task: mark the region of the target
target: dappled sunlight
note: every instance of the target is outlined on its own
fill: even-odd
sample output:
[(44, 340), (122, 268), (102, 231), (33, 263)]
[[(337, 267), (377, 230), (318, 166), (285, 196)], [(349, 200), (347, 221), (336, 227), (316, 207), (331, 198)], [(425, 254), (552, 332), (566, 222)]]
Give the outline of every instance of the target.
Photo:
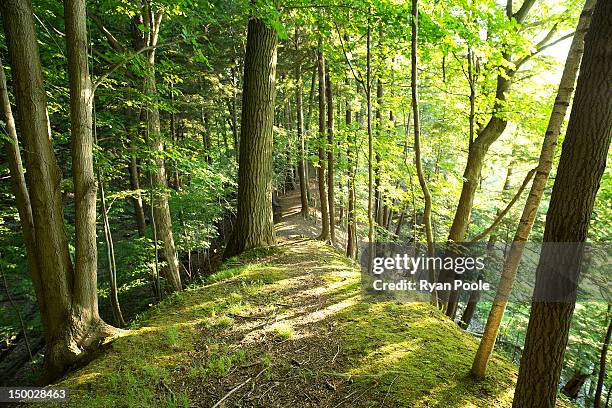
[[(158, 393), (167, 387), (175, 392), (185, 392), (200, 401), (217, 401), (219, 394), (227, 392), (226, 384), (236, 384), (244, 380), (244, 373), (259, 377), (259, 385), (253, 389), (263, 399), (276, 378), (299, 378), (304, 387), (324, 387), (328, 402), (338, 403), (347, 395), (361, 395), (359, 405), (367, 405), (387, 398), (389, 406), (429, 407), (434, 406), (455, 407), (486, 406), (492, 401), (506, 401), (504, 396), (512, 388), (513, 370), (509, 364), (499, 359), (493, 359), (491, 371), (496, 383), (476, 384), (465, 378), (468, 363), (476, 342), (442, 315), (440, 311), (424, 303), (376, 302), (361, 293), (358, 267), (322, 242), (303, 240), (274, 255), (258, 257), (250, 263), (240, 260), (231, 263), (231, 269), (219, 271), (218, 281), (171, 296), (143, 315), (141, 326), (128, 332), (112, 344), (110, 351), (84, 369), (73, 374), (72, 386), (82, 392), (103, 383), (135, 401), (155, 401)], [(198, 388), (197, 395), (188, 390), (189, 384), (208, 384), (208, 388)]]

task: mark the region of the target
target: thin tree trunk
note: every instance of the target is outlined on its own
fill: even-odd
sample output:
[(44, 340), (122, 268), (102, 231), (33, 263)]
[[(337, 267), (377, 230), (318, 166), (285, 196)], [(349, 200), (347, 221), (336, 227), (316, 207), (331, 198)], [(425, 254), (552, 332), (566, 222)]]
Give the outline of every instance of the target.
[(325, 81), (326, 89), (327, 115), (327, 163), (328, 169), (327, 174), (328, 204), (330, 231), (330, 238), (333, 245), (335, 242), (335, 231), (336, 227), (335, 214), (334, 179), (334, 129), (333, 96), (333, 91), (328, 68), (326, 72), (326, 77)]
[(601, 400), (603, 389), (604, 381), (606, 377), (606, 367), (607, 353), (609, 346), (610, 340), (612, 333), (612, 320), (610, 320), (610, 312), (612, 308), (611, 305), (608, 305), (608, 310), (606, 316), (609, 321), (608, 327), (603, 342), (600, 354), (599, 369), (598, 379), (594, 399), (594, 408), (601, 408)]
[[(372, 112), (371, 89), (372, 85), (371, 76), (371, 23), (368, 17), (367, 30), (367, 37), (366, 46), (367, 50), (366, 61), (366, 87), (367, 121), (368, 147), (368, 267), (367, 271), (372, 271), (374, 255), (374, 225), (373, 202), (373, 144), (372, 121)], [(371, 7), (368, 8), (368, 16), (371, 12)]]
[[(309, 218), (308, 185), (308, 181), (306, 177), (305, 152), (304, 118), (303, 105), (303, 91), (302, 68), (301, 62), (296, 65), (296, 102), (297, 124), (297, 135), (299, 147), (299, 153), (298, 170), (300, 186), (301, 210), (301, 214), (304, 219)], [(296, 52), (299, 50), (300, 39), (299, 30), (296, 26), (295, 33)]]
[(356, 259), (357, 255), (357, 242), (356, 225), (355, 202), (355, 159), (354, 157), (357, 153), (356, 148), (353, 149), (355, 142), (356, 136), (351, 137), (352, 131), (352, 112), (348, 99), (346, 103), (345, 121), (347, 129), (347, 176), (348, 180), (347, 227), (347, 242), (346, 255), (352, 259)]
[(325, 146), (326, 142), (325, 131), (326, 127), (325, 114), (325, 64), (320, 43), (317, 53), (318, 78), (319, 104), (319, 135), (318, 158), (318, 166), (317, 170), (320, 205), (322, 222), (322, 228), (319, 240), (328, 241), (331, 239), (328, 208), (328, 201), (325, 184), (325, 173), (326, 161)]
[(134, 214), (137, 226), (139, 237), (144, 237), (146, 233), (146, 224), (145, 215), (140, 187), (139, 173), (136, 155), (136, 147), (134, 137), (130, 141), (129, 151), (130, 149), (130, 160), (128, 166), (128, 170), (130, 178), (130, 187), (132, 191), (132, 195), (131, 199), (134, 209)]
[[(411, 84), (412, 98), (413, 118), (414, 140), (415, 160), (418, 179), (423, 193), (425, 206), (424, 211), (424, 221), (427, 246), (427, 253), (429, 257), (435, 257), (435, 251), (433, 239), (432, 219), (432, 198), (424, 174), (422, 163), (420, 139), (420, 118), (417, 83), (418, 61), (417, 57), (418, 47), (418, 0), (412, 0), (412, 29), (411, 52)], [(435, 283), (435, 270), (429, 270), (430, 283)], [(434, 289), (431, 296), (432, 303), (437, 304), (437, 294)]]
[(106, 207), (105, 192), (98, 167), (97, 172), (97, 176), (100, 192), (100, 200), (101, 210), (107, 254), (107, 258), (109, 277), (110, 297), (114, 320), (116, 325), (120, 327), (125, 326), (125, 323), (118, 298), (117, 283), (116, 265), (114, 249), (114, 244)]
[[(20, 219), (28, 264), (30, 273), (34, 278), (40, 275), (36, 258), (36, 243), (34, 233), (34, 224), (29, 194), (26, 183), (17, 134), (16, 127), (10, 103), (6, 78), (2, 62), (0, 59), (0, 112), (5, 123), (5, 128), (10, 140), (6, 140), (4, 144), (11, 178), (12, 189), (16, 199), (16, 203)], [(40, 293), (40, 285), (35, 292)], [(39, 284), (37, 278), (33, 284)]]
[[(530, 316), (513, 404), (513, 408), (532, 407), (555, 407), (557, 388), (568, 338), (570, 323), (574, 308), (585, 242), (595, 199), (605, 167), (612, 136), (612, 102), (609, 97), (612, 92), (612, 24), (612, 1), (598, 1), (595, 7), (590, 28), (586, 36), (584, 55), (576, 88), (576, 92), (547, 215), (543, 243), (570, 243), (543, 245), (536, 274), (536, 282)], [(562, 302), (547, 301), (545, 296), (548, 288), (557, 288)], [(559, 265), (563, 265), (563, 277), (559, 276)]]
[(225, 259), (252, 248), (269, 246), (275, 243), (272, 208), (270, 201), (272, 196), (272, 153), (277, 51), (277, 34), (275, 29), (268, 27), (265, 22), (252, 17), (248, 24), (247, 42), (244, 71), (240, 147), (237, 220), (224, 254)]
[(505, 260), (495, 298), (470, 372), (477, 378), (484, 378), (488, 362), (491, 356), (500, 326), (523, 252), (525, 243), (529, 238), (552, 166), (557, 141), (573, 92), (584, 49), (584, 38), (589, 26), (591, 13), (596, 0), (587, 0), (578, 24), (574, 38), (571, 45), (543, 142), (536, 173), (517, 228), (510, 250)]
[[(381, 189), (381, 163), (382, 159), (379, 151), (379, 147), (377, 144), (375, 155), (376, 165), (374, 170), (375, 172), (375, 192), (374, 215), (376, 223), (377, 224), (382, 226), (383, 222), (383, 197)], [(377, 100), (376, 121), (376, 131), (377, 139), (380, 141), (382, 134), (382, 128), (383, 124), (382, 119), (383, 91), (383, 84), (380, 76), (377, 81), (377, 85), (376, 96)], [(382, 29), (381, 31), (381, 37), (382, 35)]]

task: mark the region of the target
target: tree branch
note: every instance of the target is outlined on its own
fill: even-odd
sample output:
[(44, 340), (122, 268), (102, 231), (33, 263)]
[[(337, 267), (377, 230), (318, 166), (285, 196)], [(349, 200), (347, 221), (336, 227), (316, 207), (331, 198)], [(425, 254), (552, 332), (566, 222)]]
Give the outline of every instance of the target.
[(354, 70), (352, 65), (348, 57), (341, 34), (337, 25), (335, 21), (334, 20), (334, 25), (338, 34), (343, 52), (345, 58), (353, 75), (355, 79), (362, 87), (367, 94), (367, 90), (363, 78), (359, 73)]
[(515, 195), (502, 211), (498, 214), (491, 225), (479, 234), (473, 237), (469, 242), (475, 242), (479, 241), (493, 231), (502, 220), (519, 198), (531, 179), (534, 175), (537, 169), (534, 168), (528, 172), (522, 184), (518, 190)]
[(92, 22), (93, 22), (106, 38), (109, 44), (115, 51), (120, 52), (124, 52), (125, 48), (109, 30), (102, 23), (97, 16), (90, 14), (88, 15)]
[(147, 51), (154, 50), (166, 47), (185, 41), (182, 39), (170, 42), (161, 45), (151, 46), (146, 46), (141, 48), (134, 53), (129, 55), (120, 61), (114, 64), (108, 71), (103, 74), (93, 83), (92, 88), (92, 96), (95, 92), (95, 91), (102, 82), (118, 69), (126, 64), (134, 58), (143, 53)]
[(519, 24), (522, 24), (525, 19), (533, 5), (535, 4), (536, 0), (525, 0), (520, 8), (513, 16)]

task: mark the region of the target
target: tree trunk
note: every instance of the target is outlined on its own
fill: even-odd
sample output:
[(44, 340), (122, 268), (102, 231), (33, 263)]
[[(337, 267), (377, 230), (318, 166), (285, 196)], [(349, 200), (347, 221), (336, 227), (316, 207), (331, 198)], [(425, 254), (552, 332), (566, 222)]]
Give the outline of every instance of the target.
[(577, 399), (580, 390), (588, 378), (590, 373), (584, 373), (580, 371), (575, 371), (569, 381), (562, 387), (561, 392), (568, 397), (573, 400)]
[(347, 226), (347, 242), (346, 255), (352, 259), (357, 259), (357, 243), (356, 224), (355, 201), (355, 155), (358, 153), (354, 147), (356, 136), (351, 137), (352, 129), (352, 113), (349, 102), (347, 99), (346, 104), (345, 121), (347, 129), (347, 175), (348, 181)]
[(125, 323), (118, 298), (117, 283), (116, 265), (113, 239), (107, 212), (104, 187), (102, 182), (99, 167), (97, 171), (97, 176), (100, 192), (100, 199), (101, 213), (103, 224), (105, 241), (106, 245), (110, 293), (110, 298), (115, 324), (120, 327), (125, 326)]
[[(412, 29), (411, 52), (411, 83), (412, 99), (413, 119), (415, 159), (417, 174), (424, 198), (424, 221), (427, 246), (427, 253), (429, 257), (435, 257), (435, 251), (433, 239), (432, 219), (432, 198), (424, 174), (422, 163), (420, 139), (420, 118), (417, 83), (418, 63), (417, 55), (418, 49), (417, 39), (418, 37), (418, 0), (412, 0)], [(435, 270), (429, 270), (429, 277), (430, 283), (435, 283)], [(437, 304), (437, 294), (434, 289), (431, 296), (432, 303)]]
[[(377, 146), (375, 154), (376, 166), (374, 170), (375, 172), (375, 191), (374, 214), (376, 224), (383, 226), (383, 197), (381, 189), (381, 161), (382, 159), (379, 150), (379, 146)], [(383, 84), (380, 76), (377, 81), (376, 97), (377, 99), (376, 122), (376, 131), (377, 139), (380, 141), (382, 134), (382, 128), (383, 124), (382, 119), (383, 89)]]
[(140, 189), (140, 185), (138, 165), (136, 155), (136, 145), (133, 137), (130, 141), (130, 161), (128, 165), (128, 170), (130, 178), (130, 187), (132, 191), (132, 195), (131, 199), (134, 209), (134, 214), (137, 225), (138, 233), (139, 237), (144, 237), (146, 233), (146, 222), (144, 209)]
[(70, 104), (72, 155), (72, 169), (75, 198), (75, 268), (73, 309), (77, 315), (89, 313), (93, 308), (96, 312), (92, 317), (97, 318), (97, 253), (96, 230), (96, 201), (97, 185), (93, 167), (93, 135), (92, 131), (93, 95), (88, 66), (88, 41), (86, 23), (86, 0), (64, 0), (64, 7), (67, 45), (68, 73), (70, 85)]
[[(71, 110), (73, 141), (73, 165), (83, 172), (77, 179), (79, 186), (77, 196), (84, 200), (79, 206), (78, 249), (78, 274), (73, 269), (69, 252), (59, 187), (61, 178), (51, 141), (46, 100), (31, 1), (6, 0), (0, 4), (6, 37), (10, 52), (20, 128), (25, 141), (28, 185), (32, 208), (37, 267), (30, 269), (45, 331), (46, 349), (41, 382), (46, 383), (58, 378), (87, 352), (114, 331), (99, 318), (97, 304), (95, 258), (95, 180), (88, 185), (82, 185), (88, 174), (92, 174), (91, 111), (92, 102), (91, 87), (86, 62), (85, 1), (65, 1), (65, 11), (71, 97), (71, 108), (79, 100), (83, 105)], [(94, 228), (90, 228), (92, 213), (92, 203)], [(89, 246), (93, 240), (94, 246), (92, 254)], [(90, 121), (88, 125), (77, 121)]]
[(335, 208), (334, 185), (334, 131), (333, 96), (332, 86), (328, 68), (326, 72), (325, 84), (326, 86), (327, 118), (327, 164), (328, 168), (327, 175), (328, 201), (328, 207), (330, 222), (330, 237), (332, 244), (335, 243)]
[[(155, 193), (151, 205), (153, 209), (153, 215), (157, 239), (162, 240), (162, 256), (166, 263), (162, 270), (162, 274), (170, 286), (172, 291), (182, 291), (182, 286), (179, 268), (179, 262), (173, 236), (171, 215), (168, 200), (168, 183), (163, 155), (164, 147), (164, 141), (161, 133), (160, 114), (156, 103), (157, 91), (155, 73), (155, 48), (147, 52), (148, 63), (144, 74), (144, 82), (145, 92), (153, 101), (147, 108), (147, 137), (150, 148), (154, 155), (153, 160), (155, 167), (151, 175), (152, 188)], [(147, 18), (141, 18), (148, 29), (146, 44), (150, 47), (156, 47), (161, 20), (163, 15), (161, 11), (155, 13), (149, 8), (143, 13)], [(143, 35), (137, 27), (134, 31), (135, 35)], [(139, 42), (140, 38), (135, 38), (135, 44)], [(139, 19), (138, 15), (135, 19)]]
[[(371, 23), (368, 17), (367, 30), (366, 53), (366, 81), (365, 88), (366, 94), (367, 116), (368, 151), (368, 267), (367, 271), (372, 271), (374, 254), (374, 231), (373, 196), (373, 145), (372, 122), (372, 113), (371, 88), (372, 84), (371, 77)], [(368, 16), (370, 16), (371, 6), (368, 11)]]
[(272, 151), (277, 52), (277, 35), (275, 30), (257, 18), (250, 18), (248, 25), (247, 42), (244, 71), (240, 146), (237, 220), (224, 254), (225, 259), (252, 248), (269, 246), (275, 243), (272, 208), (270, 202), (272, 195)]
[(556, 98), (543, 141), (536, 173), (517, 228), (510, 251), (506, 257), (496, 295), (470, 372), (477, 378), (484, 378), (488, 362), (491, 356), (500, 326), (523, 252), (525, 243), (530, 235), (552, 166), (557, 141), (573, 92), (584, 48), (584, 37), (589, 26), (591, 13), (596, 0), (588, 0), (585, 5), (574, 36), (560, 82)]
[(322, 228), (319, 240), (327, 241), (331, 240), (328, 208), (328, 201), (325, 184), (325, 167), (326, 163), (325, 147), (326, 143), (325, 130), (326, 125), (325, 120), (325, 68), (325, 64), (321, 47), (320, 43), (317, 55), (318, 77), (318, 84), (319, 122), (318, 165), (317, 171), (319, 195), (321, 212)]
[(210, 127), (208, 113), (203, 107), (202, 109), (202, 124), (204, 128), (202, 138), (202, 142), (204, 150), (204, 156), (207, 163), (212, 163), (211, 143), (210, 132)]
[[(308, 185), (308, 181), (306, 177), (305, 152), (304, 118), (303, 105), (303, 92), (302, 69), (301, 63), (298, 62), (296, 69), (296, 102), (297, 124), (297, 133), (299, 152), (298, 170), (300, 186), (301, 210), (301, 214), (304, 219), (309, 218)], [(296, 51), (299, 51), (299, 31), (297, 26), (295, 30)]]
[[(574, 309), (577, 284), (579, 280), (583, 249), (582, 244), (586, 239), (596, 194), (604, 171), (612, 133), (612, 102), (609, 97), (612, 92), (612, 49), (610, 45), (612, 41), (612, 3), (608, 1), (598, 1), (593, 14), (591, 26), (586, 36), (584, 57), (582, 62), (574, 101), (547, 214), (543, 241), (555, 243), (573, 243), (569, 245), (545, 245), (542, 250), (536, 274), (536, 282), (524, 350), (521, 362), (513, 406), (517, 408), (526, 407), (555, 407), (556, 393), (572, 315)], [(557, 288), (564, 302), (546, 302), (541, 299), (549, 288)], [(557, 265), (562, 265), (563, 278), (559, 276), (560, 271)]]
[[(34, 233), (34, 224), (30, 199), (26, 183), (17, 134), (16, 127), (10, 103), (6, 78), (2, 62), (0, 59), (0, 112), (2, 115), (2, 120), (6, 123), (5, 128), (9, 138), (4, 144), (11, 178), (12, 189), (16, 199), (16, 203), (20, 219), (25, 247), (28, 265), (31, 276), (40, 276), (36, 259), (36, 243)], [(37, 287), (36, 293), (40, 293), (41, 288)], [(35, 279), (34, 284), (39, 283)]]
[[(594, 408), (601, 408), (601, 400), (603, 389), (604, 381), (606, 377), (606, 367), (607, 353), (612, 333), (612, 320), (610, 320), (603, 342), (600, 355), (599, 367), (599, 371), (597, 385), (594, 398)], [(607, 318), (609, 319), (611, 308), (608, 304)]]

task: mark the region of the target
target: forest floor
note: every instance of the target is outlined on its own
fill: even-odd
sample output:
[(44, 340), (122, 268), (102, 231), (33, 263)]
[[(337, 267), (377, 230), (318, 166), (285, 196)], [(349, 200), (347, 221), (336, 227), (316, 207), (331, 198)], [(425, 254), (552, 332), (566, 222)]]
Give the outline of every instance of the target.
[(508, 360), (496, 355), (492, 359), (487, 380), (478, 382), (467, 375), (478, 342), (427, 303), (376, 302), (361, 293), (359, 266), (328, 245), (312, 239), (319, 231), (312, 221), (302, 219), (291, 195), (281, 200), (283, 213), (277, 228), (279, 243), (275, 248), (253, 251), (227, 262), (201, 286), (170, 296), (137, 319), (130, 331), (115, 340), (89, 365), (71, 374), (57, 385), (70, 388), (70, 406), (83, 407), (464, 407), (510, 407), (517, 370)]

